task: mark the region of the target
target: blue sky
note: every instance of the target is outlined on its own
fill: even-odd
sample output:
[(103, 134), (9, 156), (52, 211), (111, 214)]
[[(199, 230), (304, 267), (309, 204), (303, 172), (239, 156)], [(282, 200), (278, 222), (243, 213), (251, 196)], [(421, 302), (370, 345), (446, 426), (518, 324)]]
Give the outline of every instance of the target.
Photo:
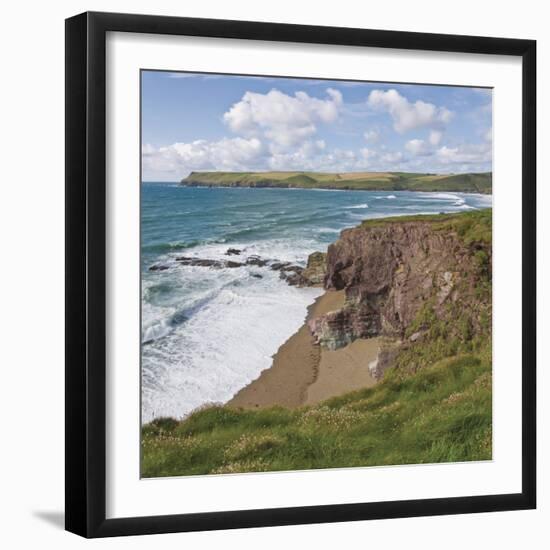
[(267, 170), (310, 170), (332, 172), (370, 171), (400, 171), (450, 173), (492, 170), (492, 93), (487, 89), (425, 85), (220, 75), (142, 71), (142, 168), (144, 181), (178, 181), (194, 170), (254, 171)]

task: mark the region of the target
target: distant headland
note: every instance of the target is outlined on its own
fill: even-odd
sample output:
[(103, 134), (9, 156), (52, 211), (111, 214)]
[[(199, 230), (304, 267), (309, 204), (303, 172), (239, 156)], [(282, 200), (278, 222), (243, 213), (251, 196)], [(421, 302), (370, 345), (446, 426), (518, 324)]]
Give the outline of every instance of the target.
[(462, 192), (492, 194), (492, 172), (476, 173), (446, 174), (402, 172), (351, 172), (335, 173), (278, 171), (266, 172), (224, 172), (220, 171), (204, 172), (194, 171), (181, 180), (181, 185), (192, 187), (231, 187), (276, 188), (331, 189), (354, 190), (389, 191)]

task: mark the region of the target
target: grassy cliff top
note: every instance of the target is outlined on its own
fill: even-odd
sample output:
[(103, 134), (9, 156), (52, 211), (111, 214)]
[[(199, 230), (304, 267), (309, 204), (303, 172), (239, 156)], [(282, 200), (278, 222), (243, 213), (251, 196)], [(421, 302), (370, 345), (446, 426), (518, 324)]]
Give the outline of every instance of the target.
[(342, 467), (449, 462), (491, 459), (491, 361), (489, 352), (478, 354), (465, 354), (443, 359), (407, 378), (399, 378), (391, 371), (377, 386), (334, 398), (316, 406), (290, 410), (276, 407), (262, 410), (235, 410), (222, 406), (215, 406), (196, 412), (182, 422), (170, 418), (158, 419), (144, 427), (142, 433), (142, 476), (149, 477), (264, 471), (316, 469)]
[(366, 228), (381, 227), (393, 224), (412, 223), (416, 222), (433, 224), (434, 229), (440, 231), (451, 231), (457, 233), (467, 245), (473, 242), (478, 242), (490, 244), (492, 240), (492, 208), (483, 209), (483, 210), (449, 214), (423, 215), (397, 216), (375, 219), (364, 220), (359, 227)]
[(400, 190), (419, 191), (442, 191), (483, 193), (490, 194), (492, 190), (492, 173), (441, 174), (394, 172), (369, 172), (335, 173), (272, 171), (274, 172), (191, 172), (188, 177), (181, 180), (181, 185), (192, 186), (251, 187), (270, 187), (316, 189), (321, 188), (351, 190), (377, 190), (396, 191)]

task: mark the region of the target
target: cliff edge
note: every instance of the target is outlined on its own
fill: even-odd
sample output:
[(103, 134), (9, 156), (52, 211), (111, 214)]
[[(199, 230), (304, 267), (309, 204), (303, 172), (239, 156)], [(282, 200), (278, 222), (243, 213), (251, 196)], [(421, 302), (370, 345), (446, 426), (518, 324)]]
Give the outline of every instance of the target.
[(343, 231), (339, 239), (328, 247), (324, 285), (327, 290), (344, 290), (346, 299), (342, 308), (311, 320), (309, 325), (319, 344), (333, 351), (360, 338), (387, 336), (395, 343), (383, 351), (374, 374), (379, 378), (387, 367), (400, 363), (398, 356), (417, 347), (424, 361), (408, 361), (407, 369), (415, 371), (420, 364), (427, 364), (425, 350), (431, 346), (434, 360), (463, 351), (470, 352), (491, 334), (491, 266), (492, 262), (491, 227), (491, 209), (455, 215), (421, 216), (364, 221), (361, 226)]

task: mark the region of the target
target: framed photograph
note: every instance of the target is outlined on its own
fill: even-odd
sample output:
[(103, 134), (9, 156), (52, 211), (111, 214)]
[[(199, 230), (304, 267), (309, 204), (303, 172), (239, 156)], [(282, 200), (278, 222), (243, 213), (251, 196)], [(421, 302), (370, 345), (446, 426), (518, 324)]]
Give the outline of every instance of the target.
[(66, 529), (85, 537), (97, 537), (526, 509), (535, 508), (535, 324), (536, 44), (528, 40), (87, 12), (66, 20)]

